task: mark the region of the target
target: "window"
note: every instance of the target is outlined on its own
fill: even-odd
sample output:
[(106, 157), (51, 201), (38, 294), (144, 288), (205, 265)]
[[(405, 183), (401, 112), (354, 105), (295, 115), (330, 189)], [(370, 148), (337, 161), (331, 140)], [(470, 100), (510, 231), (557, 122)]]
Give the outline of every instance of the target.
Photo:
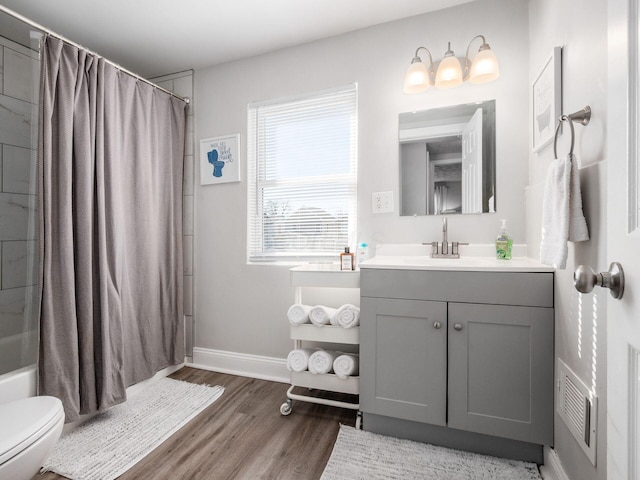
[(357, 86), (352, 85), (297, 98), (250, 104), (248, 110), (248, 158), (249, 172), (248, 257), (251, 262), (287, 260), (335, 259), (354, 238), (356, 226)]

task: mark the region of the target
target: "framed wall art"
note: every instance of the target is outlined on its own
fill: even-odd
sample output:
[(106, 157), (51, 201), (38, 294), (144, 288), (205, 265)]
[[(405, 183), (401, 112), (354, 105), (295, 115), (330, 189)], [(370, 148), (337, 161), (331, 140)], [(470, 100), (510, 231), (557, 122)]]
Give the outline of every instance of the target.
[(562, 97), (561, 92), (561, 57), (562, 47), (555, 47), (550, 55), (547, 59), (532, 85), (533, 143), (533, 151), (537, 152), (550, 143), (554, 136), (556, 123), (561, 113), (561, 101)]
[(238, 182), (241, 180), (239, 148), (240, 142), (240, 134), (231, 135), (204, 139), (200, 141), (200, 185), (210, 185), (233, 182)]

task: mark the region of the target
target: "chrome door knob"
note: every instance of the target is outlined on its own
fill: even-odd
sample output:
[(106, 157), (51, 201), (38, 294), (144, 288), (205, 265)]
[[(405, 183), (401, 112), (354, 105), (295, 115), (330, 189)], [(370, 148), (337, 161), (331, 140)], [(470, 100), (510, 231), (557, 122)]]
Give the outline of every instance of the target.
[(462, 329), (463, 328), (461, 324), (457, 323), (454, 325), (454, 329), (457, 331), (461, 331)]
[(611, 294), (614, 298), (618, 299), (622, 298), (624, 291), (624, 273), (621, 265), (617, 262), (612, 262), (607, 272), (596, 273), (591, 267), (584, 265), (578, 266), (574, 273), (574, 285), (577, 290), (582, 293), (590, 293), (595, 286), (599, 286), (611, 289)]
[(433, 327), (436, 329), (440, 329), (441, 327), (441, 322), (436, 321), (433, 323)]

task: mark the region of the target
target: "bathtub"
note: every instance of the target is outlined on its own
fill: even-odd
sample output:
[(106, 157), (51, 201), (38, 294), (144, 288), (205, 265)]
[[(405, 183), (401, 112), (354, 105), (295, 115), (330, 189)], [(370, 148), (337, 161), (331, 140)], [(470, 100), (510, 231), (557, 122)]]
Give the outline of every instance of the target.
[(0, 404), (3, 403), (36, 395), (36, 365), (34, 364), (0, 376)]
[(6, 373), (0, 375), (0, 403), (3, 403), (36, 395), (36, 367), (35, 363), (37, 343), (35, 338), (36, 332), (28, 332), (26, 333), (0, 338), (0, 364), (4, 370), (11, 370)]

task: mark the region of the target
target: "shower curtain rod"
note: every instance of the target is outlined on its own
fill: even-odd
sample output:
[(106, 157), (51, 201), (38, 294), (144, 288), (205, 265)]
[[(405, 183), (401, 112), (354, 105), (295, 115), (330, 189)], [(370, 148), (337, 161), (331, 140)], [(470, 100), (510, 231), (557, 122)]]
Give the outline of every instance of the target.
[(33, 21), (14, 11), (9, 9), (2, 5), (0, 5), (0, 11), (1, 11), (33, 27), (59, 39), (66, 43), (97, 57), (103, 58), (105, 62), (113, 66), (120, 71), (121, 71), (170, 95), (183, 101), (188, 104), (190, 103), (190, 99), (187, 97), (183, 97), (172, 92), (136, 74), (130, 71), (83, 46), (66, 38), (59, 34)]

